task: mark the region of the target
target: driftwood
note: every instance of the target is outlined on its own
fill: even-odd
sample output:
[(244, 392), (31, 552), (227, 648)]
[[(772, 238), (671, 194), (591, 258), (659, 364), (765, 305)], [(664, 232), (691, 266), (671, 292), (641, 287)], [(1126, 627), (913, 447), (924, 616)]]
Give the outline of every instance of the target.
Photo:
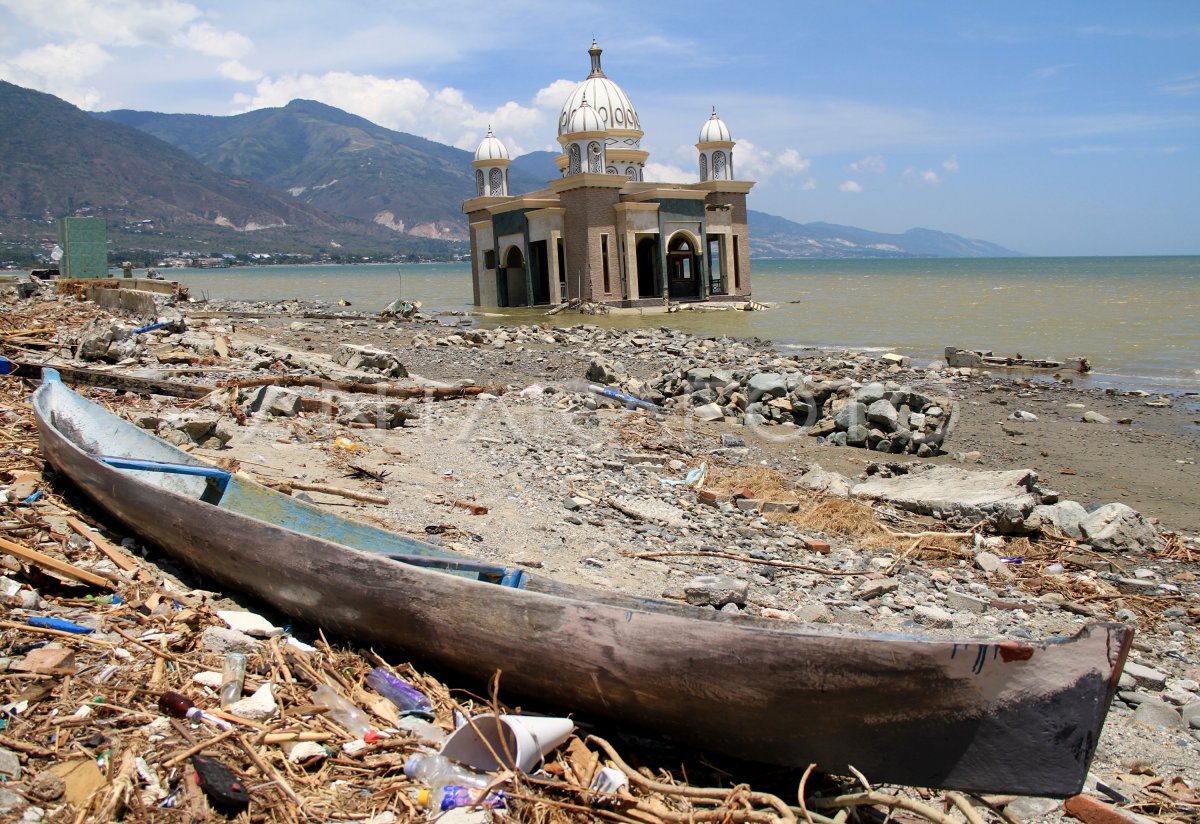
[(30, 563), (72, 578), (86, 584), (102, 588), (115, 589), (113, 582), (90, 571), (81, 569), (69, 563), (47, 555), (4, 538), (0, 538), (0, 549)]
[(381, 505), (386, 505), (390, 503), (387, 497), (343, 488), (327, 484), (305, 482), (292, 480), (286, 481), (270, 481), (263, 479), (256, 479), (259, 483), (287, 494), (291, 494), (293, 490), (313, 491)]
[(134, 392), (138, 394), (155, 394), (194, 399), (201, 399), (216, 390), (211, 386), (137, 377), (114, 372), (86, 369), (55, 364), (46, 364), (13, 360), (18, 377), (40, 380), (42, 367), (49, 367), (58, 371), (64, 383), (78, 385), (94, 386)]
[(273, 376), (275, 377), (231, 380), (222, 382), (220, 386), (239, 389), (266, 386), (288, 387), (301, 386), (408, 399), (443, 399), (469, 397), (483, 393), (502, 394), (507, 390), (499, 385), (482, 386), (440, 387), (399, 387), (386, 384), (374, 384), (345, 381), (338, 381), (302, 376)]

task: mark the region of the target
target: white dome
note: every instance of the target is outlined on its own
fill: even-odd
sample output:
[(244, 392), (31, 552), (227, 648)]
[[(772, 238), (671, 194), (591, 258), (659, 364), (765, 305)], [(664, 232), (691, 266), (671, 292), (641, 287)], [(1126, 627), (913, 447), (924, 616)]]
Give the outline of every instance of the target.
[(594, 41), (589, 52), (592, 60), (592, 73), (575, 88), (563, 106), (560, 115), (558, 132), (560, 136), (575, 130), (570, 127), (585, 98), (602, 125), (600, 129), (627, 129), (640, 131), (640, 123), (636, 112), (626, 93), (615, 83), (605, 76), (600, 66), (600, 55), (602, 51)]
[(475, 153), (474, 159), (487, 161), (494, 160), (506, 160), (510, 158), (506, 148), (500, 140), (495, 137), (490, 126), (488, 132), (479, 145)]
[(711, 117), (706, 121), (699, 134), (699, 143), (718, 142), (732, 142), (733, 140), (729, 130), (726, 125), (718, 116), (714, 108)]
[(586, 95), (573, 113), (564, 133), (569, 134), (584, 132), (595, 132), (604, 131), (605, 127), (596, 110), (587, 102)]

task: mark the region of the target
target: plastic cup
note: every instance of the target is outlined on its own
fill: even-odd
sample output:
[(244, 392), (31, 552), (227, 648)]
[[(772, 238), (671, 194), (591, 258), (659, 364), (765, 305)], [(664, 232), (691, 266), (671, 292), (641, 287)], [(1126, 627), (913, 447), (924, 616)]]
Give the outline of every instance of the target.
[(501, 769), (514, 769), (527, 773), (536, 768), (549, 753), (566, 741), (574, 729), (574, 724), (568, 718), (531, 716), (481, 714), (475, 717), (452, 733), (446, 740), (441, 752), (445, 757), (482, 772), (491, 772)]

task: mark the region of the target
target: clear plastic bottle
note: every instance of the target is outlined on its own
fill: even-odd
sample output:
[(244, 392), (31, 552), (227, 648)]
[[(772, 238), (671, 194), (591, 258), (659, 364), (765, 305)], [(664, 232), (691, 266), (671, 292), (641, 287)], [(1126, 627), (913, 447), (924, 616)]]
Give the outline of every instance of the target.
[(404, 767), (404, 774), (421, 782), (435, 790), (448, 785), (454, 785), (477, 789), (486, 788), (491, 780), (490, 776), (475, 772), (439, 754), (415, 754), (409, 758)]
[(247, 662), (246, 654), (234, 652), (228, 654), (224, 660), (222, 671), (222, 682), (220, 690), (220, 705), (223, 710), (241, 699)]
[(419, 805), (437, 811), (445, 811), (453, 808), (477, 805), (484, 808), (503, 809), (506, 805), (506, 799), (503, 791), (490, 792), (483, 798), (481, 790), (462, 786), (449, 785), (436, 789), (422, 789), (416, 798)]
[(371, 729), (367, 714), (362, 710), (344, 698), (328, 685), (323, 684), (316, 687), (312, 694), (313, 704), (330, 708), (327, 714), (353, 735), (360, 738), (367, 734)]

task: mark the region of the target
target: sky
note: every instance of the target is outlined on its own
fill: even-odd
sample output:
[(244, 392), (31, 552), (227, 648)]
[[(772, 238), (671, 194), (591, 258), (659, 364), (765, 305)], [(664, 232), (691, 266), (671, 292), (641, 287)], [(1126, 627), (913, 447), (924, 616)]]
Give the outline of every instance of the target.
[(590, 0), (549, 1), (267, 0), (0, 0), (0, 79), (55, 95), (89, 111), (127, 109), (224, 115), (283, 105), (295, 98), (317, 99), (390, 128), (473, 150), (490, 125), (512, 154), (555, 149), (557, 114), (573, 86), (587, 77), (592, 37), (602, 46), (604, 72), (624, 89), (637, 109), (649, 153), (646, 180), (698, 181), (695, 141), (714, 106), (733, 134), (735, 176), (756, 181), (749, 207), (803, 223), (821, 221), (893, 233), (917, 227), (946, 231), (1036, 255), (1200, 255), (1200, 3), (1193, 0), (1011, 0), (1007, 2), (829, 0), (603, 3)]

